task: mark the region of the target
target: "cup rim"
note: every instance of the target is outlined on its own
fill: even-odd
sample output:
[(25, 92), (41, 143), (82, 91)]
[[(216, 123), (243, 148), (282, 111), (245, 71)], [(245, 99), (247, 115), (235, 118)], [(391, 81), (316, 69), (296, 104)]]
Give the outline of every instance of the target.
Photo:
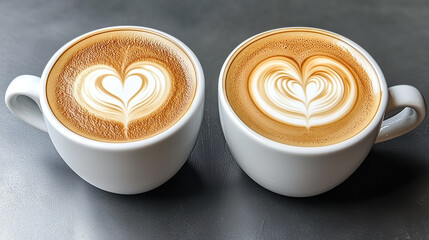
[[(152, 145), (162, 141), (168, 138), (182, 128), (198, 110), (200, 105), (204, 104), (204, 97), (205, 83), (203, 69), (198, 59), (191, 49), (181, 41), (175, 37), (162, 31), (153, 28), (147, 27), (127, 25), (121, 26), (114, 26), (97, 29), (83, 34), (71, 40), (61, 47), (50, 59), (45, 67), (41, 77), (40, 102), (41, 107), (45, 121), (48, 121), (56, 131), (60, 132), (62, 136), (74, 142), (90, 147), (97, 148), (108, 151), (129, 150)], [(190, 59), (195, 69), (197, 81), (196, 86), (195, 95), (189, 107), (183, 116), (175, 123), (163, 131), (151, 137), (135, 141), (125, 142), (107, 142), (91, 139), (80, 135), (72, 131), (65, 126), (56, 118), (48, 104), (46, 94), (46, 85), (48, 76), (53, 66), (62, 54), (64, 52), (72, 45), (81, 39), (97, 33), (121, 29), (153, 32), (169, 39), (184, 51)]]
[[(254, 140), (267, 147), (282, 151), (293, 152), (302, 155), (318, 155), (340, 150), (351, 146), (361, 141), (373, 131), (378, 128), (384, 116), (388, 101), (388, 88), (383, 74), (380, 68), (376, 62), (368, 52), (356, 43), (349, 39), (339, 34), (326, 30), (318, 28), (297, 26), (299, 27), (285, 27), (268, 30), (250, 37), (241, 43), (229, 54), (224, 63), (220, 72), (218, 88), (218, 97), (223, 109), (231, 120), (249, 136)], [(292, 30), (314, 31), (323, 32), (339, 38), (363, 55), (373, 68), (378, 78), (381, 94), (381, 100), (377, 112), (367, 126), (357, 134), (346, 140), (333, 144), (322, 146), (298, 146), (281, 143), (270, 139), (261, 135), (249, 127), (240, 119), (232, 108), (225, 94), (225, 79), (224, 77), (227, 66), (234, 54), (244, 45), (255, 39), (262, 35), (268, 34), (272, 32), (283, 31), (287, 31)]]

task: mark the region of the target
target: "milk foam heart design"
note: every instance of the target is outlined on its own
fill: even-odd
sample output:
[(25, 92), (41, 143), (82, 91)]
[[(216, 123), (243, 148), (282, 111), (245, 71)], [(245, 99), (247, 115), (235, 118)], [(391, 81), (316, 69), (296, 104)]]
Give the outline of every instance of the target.
[(127, 111), (128, 107), (129, 100), (137, 94), (137, 92), (141, 89), (142, 85), (142, 79), (138, 76), (131, 76), (125, 79), (124, 84), (117, 76), (106, 76), (102, 81), (102, 87), (109, 93), (120, 100), (122, 104), (123, 110)]
[(113, 68), (105, 65), (95, 65), (86, 69), (79, 74), (75, 81), (73, 95), (76, 101), (84, 108), (91, 113), (99, 117), (109, 120), (123, 122), (126, 129), (129, 122), (147, 115), (159, 108), (167, 99), (171, 89), (171, 80), (168, 71), (160, 65), (152, 62), (145, 62), (143, 61), (134, 63), (128, 66), (122, 75)]
[(305, 60), (300, 67), (292, 58), (278, 56), (266, 59), (255, 67), (249, 79), (249, 92), (253, 100), (260, 110), (274, 119), (283, 123), (291, 125), (309, 128), (328, 124), (334, 122), (343, 117), (352, 109), (356, 102), (357, 96), (357, 88), (356, 81), (353, 75), (346, 66), (334, 59), (326, 56), (313, 56)]

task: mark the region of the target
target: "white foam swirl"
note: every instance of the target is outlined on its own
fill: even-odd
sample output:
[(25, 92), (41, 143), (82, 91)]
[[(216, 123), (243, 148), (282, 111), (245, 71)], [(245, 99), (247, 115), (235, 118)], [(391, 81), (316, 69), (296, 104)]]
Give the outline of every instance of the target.
[(291, 58), (280, 56), (276, 56), (267, 59), (256, 66), (249, 78), (249, 92), (253, 100), (260, 110), (272, 118), (280, 122), (291, 125), (309, 128), (315, 126), (319, 126), (329, 124), (334, 122), (345, 116), (355, 105), (357, 97), (357, 89), (356, 80), (346, 66), (334, 59), (326, 56), (314, 56), (305, 60), (301, 67)]
[(171, 90), (171, 80), (168, 71), (160, 65), (155, 63), (142, 61), (133, 63), (126, 68), (123, 73), (118, 73), (114, 68), (104, 65), (95, 65), (87, 68), (78, 75), (74, 84), (73, 95), (76, 100), (81, 106), (94, 115), (104, 119), (122, 122), (126, 128), (130, 121), (143, 117), (151, 113), (157, 109), (166, 101)]

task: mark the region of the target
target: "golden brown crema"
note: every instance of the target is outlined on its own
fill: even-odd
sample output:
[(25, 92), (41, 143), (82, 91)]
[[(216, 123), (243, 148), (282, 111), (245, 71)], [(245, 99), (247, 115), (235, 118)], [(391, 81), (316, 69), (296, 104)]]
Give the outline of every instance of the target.
[(194, 66), (191, 59), (181, 47), (163, 35), (147, 30), (123, 28), (125, 29), (106, 30), (84, 37), (65, 50), (53, 66), (47, 80), (46, 91), (47, 99), (51, 109), (56, 117), (65, 127), (82, 136), (95, 140), (107, 142), (128, 142), (148, 138), (166, 130), (173, 125), (186, 113), (194, 98), (197, 85), (197, 78)]
[(354, 136), (364, 129), (372, 120), (378, 110), (381, 99), (381, 93), (378, 76), (369, 61), (357, 50), (346, 42), (339, 36), (322, 30), (298, 28), (291, 28), (271, 31), (253, 38), (235, 51), (227, 64), (224, 74), (224, 87), (228, 101), (236, 114), (245, 124), (256, 132), (265, 137), (281, 143), (297, 146), (325, 146), (341, 142)]

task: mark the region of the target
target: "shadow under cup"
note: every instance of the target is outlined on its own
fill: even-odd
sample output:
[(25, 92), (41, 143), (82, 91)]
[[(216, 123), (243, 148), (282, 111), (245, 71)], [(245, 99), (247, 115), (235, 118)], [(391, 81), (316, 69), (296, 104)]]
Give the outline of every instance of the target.
[[(226, 140), (235, 159), (246, 174), (259, 184), (272, 191), (287, 196), (303, 197), (316, 195), (328, 191), (342, 182), (354, 172), (366, 157), (377, 137), (387, 105), (389, 93), (381, 70), (369, 54), (354, 42), (337, 34), (323, 30), (311, 28), (284, 28), (264, 32), (248, 39), (238, 46), (225, 61), (219, 77), (219, 110), (222, 127)], [(336, 90), (340, 89), (341, 94), (337, 94)], [(314, 83), (314, 88), (308, 86)]]

